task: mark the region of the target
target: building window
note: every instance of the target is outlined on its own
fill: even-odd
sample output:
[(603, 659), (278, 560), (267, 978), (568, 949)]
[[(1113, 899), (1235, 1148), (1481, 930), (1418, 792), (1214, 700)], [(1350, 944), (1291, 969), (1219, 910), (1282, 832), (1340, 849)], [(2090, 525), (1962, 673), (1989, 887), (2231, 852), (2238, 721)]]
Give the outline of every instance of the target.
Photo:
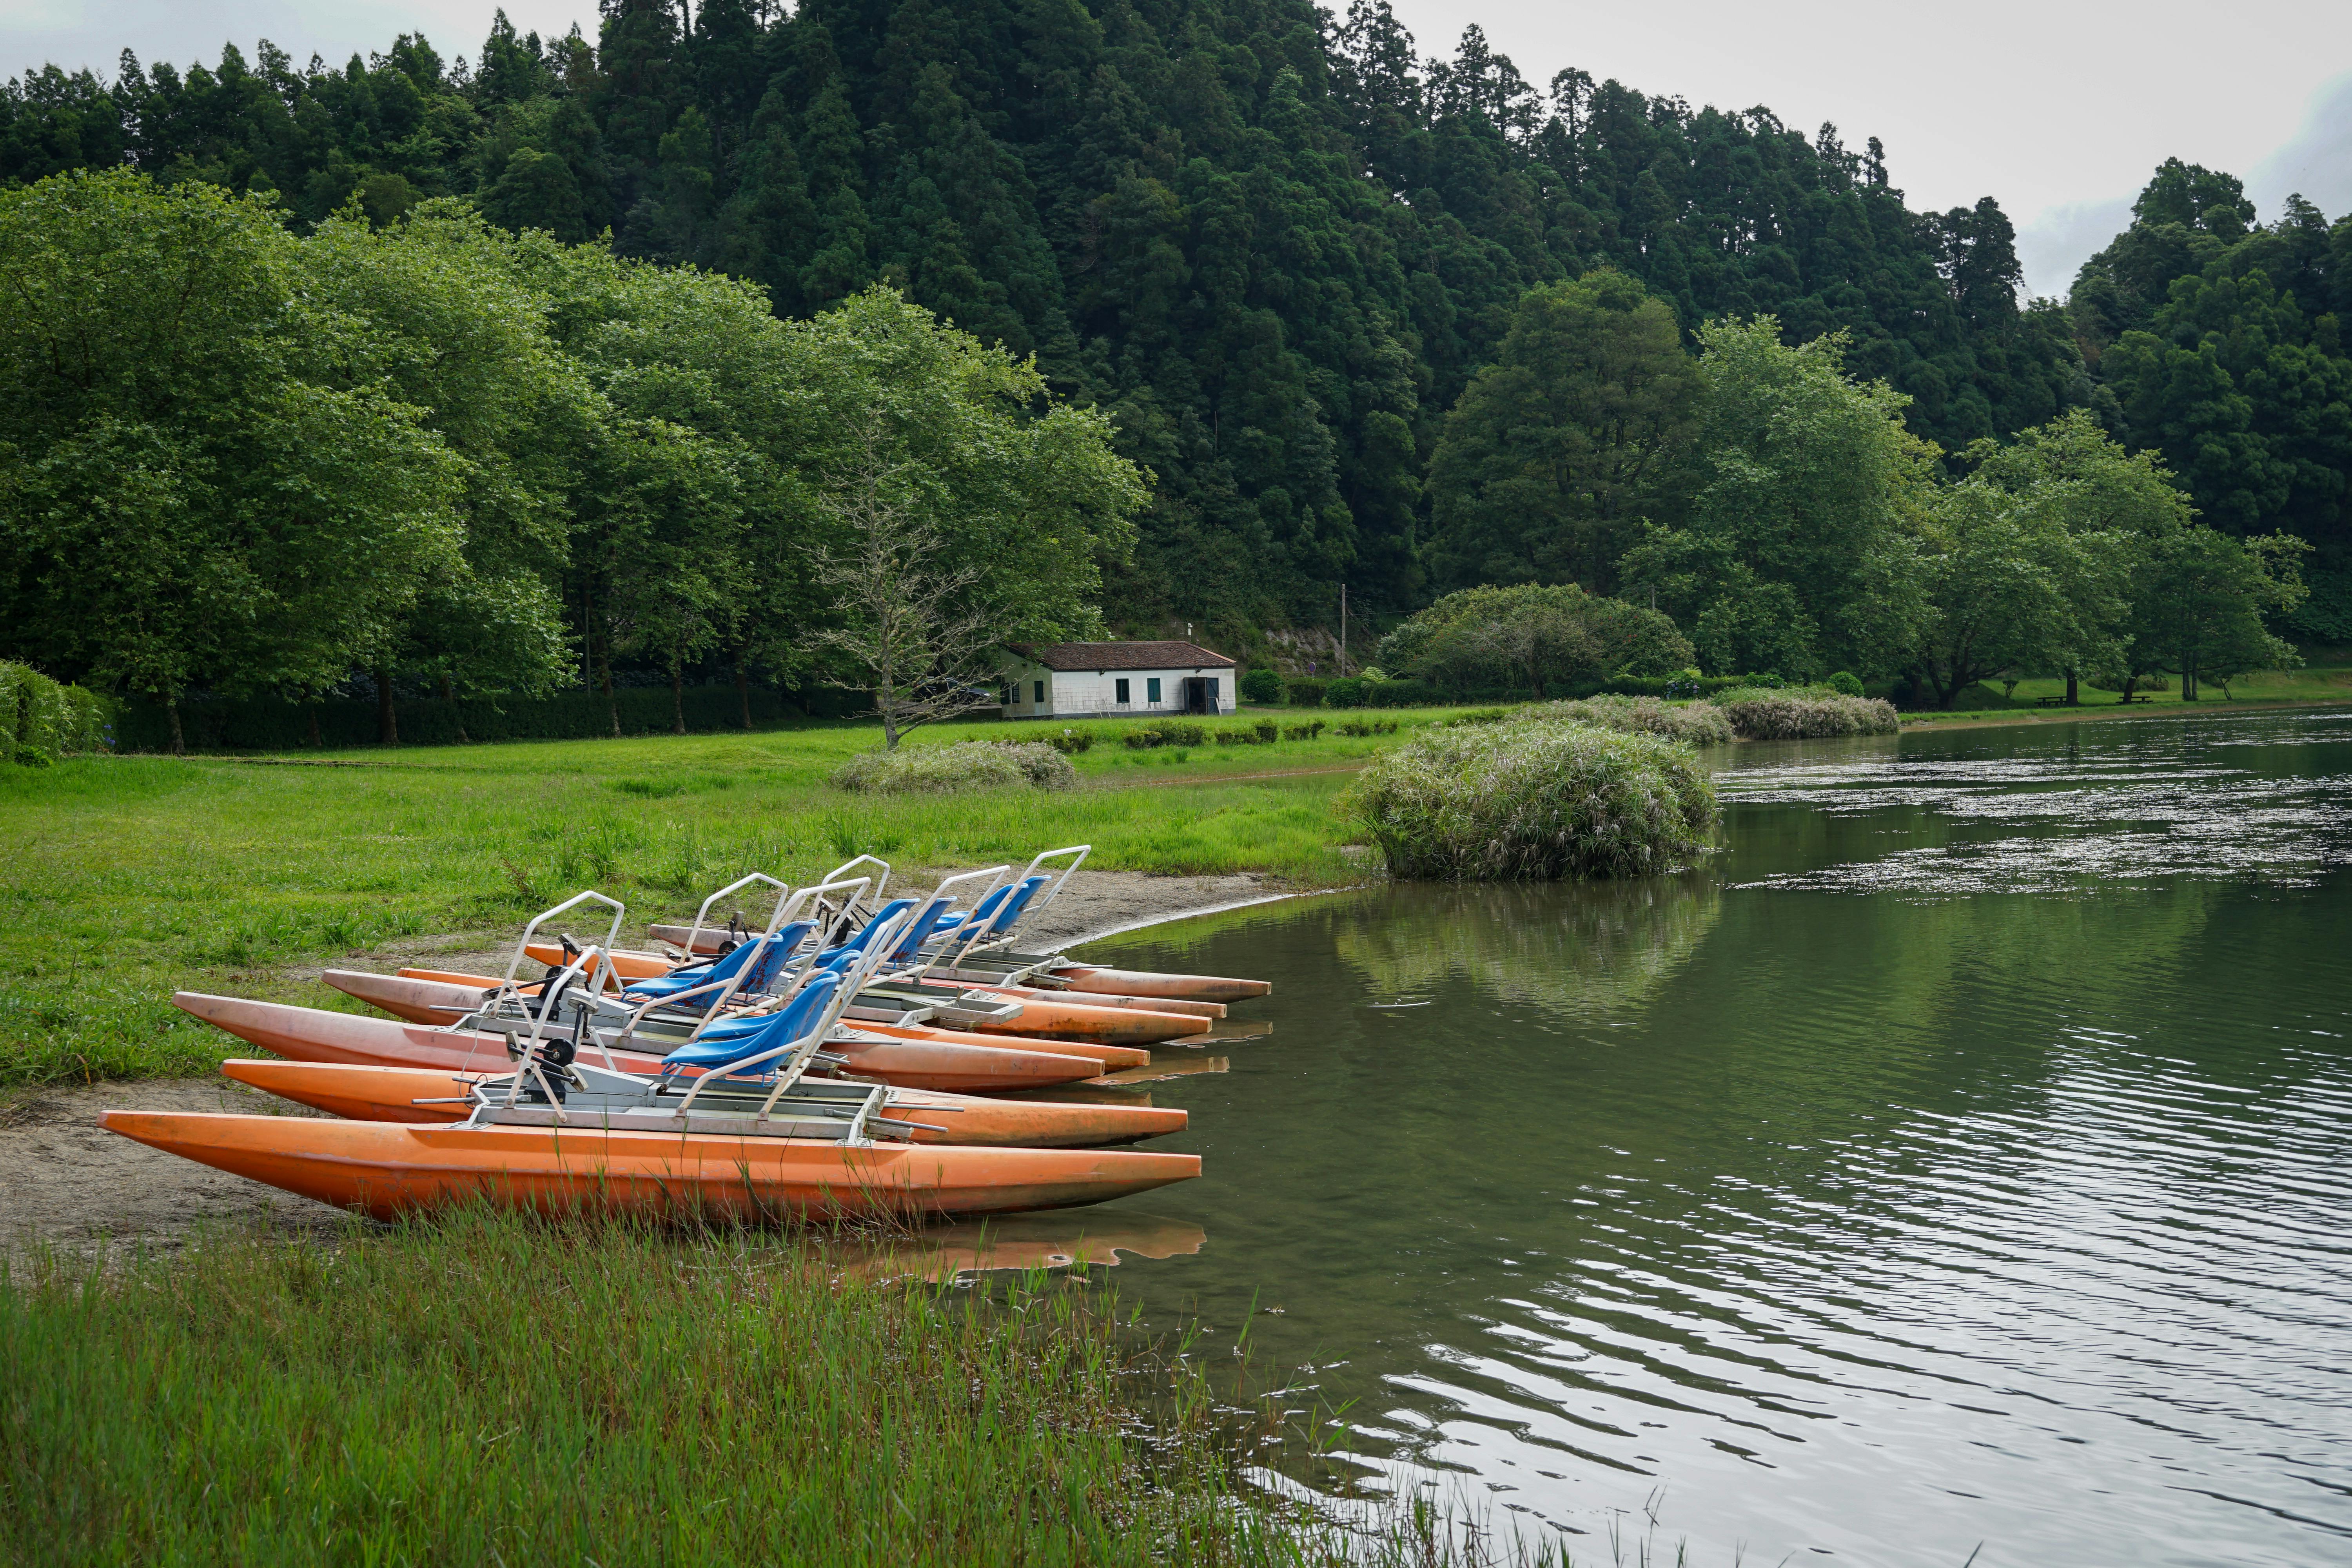
[(1033, 682), (1033, 687), (1035, 703), (1042, 705), (1045, 700), (1045, 683), (1041, 680)]
[(1156, 705), (1161, 701), (1161, 680), (1157, 678), (1149, 678), (1146, 682), (1147, 689), (1147, 703)]
[(1130, 703), (1130, 680), (1123, 678), (1115, 680), (1115, 700), (1117, 704), (1126, 705)]

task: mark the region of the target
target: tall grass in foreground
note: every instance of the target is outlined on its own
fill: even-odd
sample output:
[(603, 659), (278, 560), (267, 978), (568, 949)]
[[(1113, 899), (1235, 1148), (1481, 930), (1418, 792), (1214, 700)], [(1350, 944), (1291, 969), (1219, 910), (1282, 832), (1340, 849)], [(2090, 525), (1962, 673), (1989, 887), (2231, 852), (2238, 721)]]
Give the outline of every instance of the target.
[(1713, 780), (1690, 746), (1648, 735), (1570, 722), (1524, 720), (1431, 731), (1373, 762), (1359, 777), (1350, 798), (1360, 820), (1385, 854), (1392, 876), (1422, 880), (1523, 880), (1655, 875), (1685, 867), (1709, 845), (1717, 816)]
[[(1297, 1563), (1445, 1560), (1443, 1523), (1385, 1513), (1358, 1533), (1236, 1491), (1234, 1447), (1201, 1373), (1148, 1365), (1076, 1281), (1030, 1276), (1001, 1300), (966, 1288), (877, 1284), (835, 1268), (820, 1238), (591, 1223), (565, 1227), (478, 1210), (384, 1229), (352, 1225), (337, 1245), (284, 1244), (253, 1232), (209, 1238), (181, 1258), (114, 1268), (55, 1254), (0, 1262), (0, 1560), (45, 1563)], [(1151, 1428), (1140, 1423), (1139, 1377), (1161, 1396)]]

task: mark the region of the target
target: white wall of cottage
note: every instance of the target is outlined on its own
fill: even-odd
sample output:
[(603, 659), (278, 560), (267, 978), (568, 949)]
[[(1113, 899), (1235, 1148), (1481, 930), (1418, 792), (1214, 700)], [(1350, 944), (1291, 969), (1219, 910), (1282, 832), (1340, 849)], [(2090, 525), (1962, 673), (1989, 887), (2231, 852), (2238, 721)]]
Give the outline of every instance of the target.
[[(1052, 670), (1031, 661), (1007, 666), (1003, 679), (1015, 684), (1015, 701), (1004, 705), (1003, 716), (1008, 719), (1137, 716), (1181, 712), (1183, 706), (1183, 680), (1197, 677), (1216, 680), (1216, 713), (1228, 716), (1237, 710), (1236, 669), (1230, 667), (1176, 668), (1098, 672)], [(1118, 681), (1127, 680), (1130, 700), (1122, 705), (1117, 700)], [(1150, 680), (1160, 681), (1160, 700), (1150, 701)], [(1042, 682), (1045, 697), (1040, 701), (1035, 694)]]

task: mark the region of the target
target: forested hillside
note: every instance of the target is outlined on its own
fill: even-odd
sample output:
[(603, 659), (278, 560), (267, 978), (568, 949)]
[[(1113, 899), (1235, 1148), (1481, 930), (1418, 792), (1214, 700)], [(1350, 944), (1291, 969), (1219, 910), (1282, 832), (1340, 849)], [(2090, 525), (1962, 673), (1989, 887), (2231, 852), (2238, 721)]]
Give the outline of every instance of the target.
[(2302, 196), (2291, 197), (2279, 222), (2262, 227), (2237, 178), (2170, 159), (2137, 198), (2132, 226), (2083, 268), (2070, 299), (2086, 359), (2098, 376), (2097, 412), (2128, 445), (2160, 450), (2210, 524), (2235, 534), (2294, 532), (2315, 546), (2305, 574), (2313, 592), (2289, 625), (2305, 637), (2337, 645), (2352, 643), (2352, 365), (2342, 321), (2352, 313), (2352, 217), (2334, 224)]
[(1949, 447), (2038, 424), (2095, 395), (2063, 312), (2018, 307), (2011, 224), (1991, 200), (1938, 216), (1907, 210), (1879, 146), (1785, 127), (1768, 110), (1701, 110), (1565, 68), (1538, 89), (1471, 29), (1449, 60), (1425, 59), (1381, 3), (1333, 16), (1304, 0), (807, 0), (790, 15), (761, 0), (606, 0), (599, 38), (518, 37), (503, 21), (470, 58), (404, 36), (369, 61), (299, 65), (268, 45), (183, 70), (126, 55), (113, 81), (49, 69), (0, 89), (0, 179), (26, 183), (67, 167), (117, 164), (274, 195), (305, 231), (354, 198), (380, 224), (430, 195), (467, 195), (498, 223), (580, 240), (609, 228), (622, 254), (716, 268), (761, 282), (782, 315), (807, 315), (881, 279), (982, 337), (1035, 355), (1052, 388), (1115, 416), (1123, 449), (1158, 477), (1131, 565), (1111, 568), (1107, 611), (1115, 622), (1194, 617), (1231, 637), (1244, 625), (1329, 625), (1343, 578), (1360, 614), (1407, 611), (1452, 584), (1425, 566), (1423, 478), (1446, 412), (1496, 348), (1528, 288), (1612, 265), (1669, 302), (1685, 342), (1707, 318), (1774, 312), (1791, 343), (1845, 328), (1848, 367), (1908, 393), (1911, 428)]

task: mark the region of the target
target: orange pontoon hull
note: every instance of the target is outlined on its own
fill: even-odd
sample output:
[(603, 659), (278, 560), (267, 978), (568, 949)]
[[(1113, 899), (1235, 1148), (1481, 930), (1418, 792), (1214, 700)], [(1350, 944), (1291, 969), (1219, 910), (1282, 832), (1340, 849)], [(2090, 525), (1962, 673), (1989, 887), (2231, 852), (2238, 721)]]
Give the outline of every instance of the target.
[[(996, 1147), (1083, 1148), (1130, 1142), (1182, 1131), (1188, 1119), (1184, 1110), (1145, 1105), (1079, 1104), (985, 1099), (931, 1092), (894, 1090), (888, 1114), (893, 1120), (932, 1123), (947, 1131), (919, 1130), (914, 1142)], [(409, 1123), (457, 1122), (471, 1112), (468, 1090), (480, 1076), (431, 1068), (231, 1058), (221, 1065), (226, 1076), (288, 1100), (353, 1120)]]
[(478, 1201), (559, 1213), (583, 1208), (656, 1216), (699, 1215), (736, 1217), (979, 1215), (1076, 1206), (1139, 1193), (1198, 1175), (1198, 1156), (1157, 1152), (974, 1148), (956, 1145), (849, 1147), (834, 1142), (534, 1127), (422, 1126), (290, 1117), (108, 1110), (100, 1124), (142, 1143), (291, 1192), (382, 1218)]
[(1271, 982), (1251, 979), (1126, 971), (1077, 963), (1059, 965), (1048, 973), (1080, 993), (1103, 992), (1146, 998), (1175, 998), (1226, 1004), (1270, 994)]
[[(509, 1066), (504, 1037), (476, 1031), (447, 1031), (363, 1016), (181, 992), (173, 996), (175, 1005), (242, 1038), (291, 1059), (496, 1073)], [(1100, 1076), (1104, 1066), (1090, 1057), (894, 1037), (866, 1041), (845, 1041), (829, 1047), (848, 1058), (847, 1072), (905, 1088), (963, 1092), (1019, 1090), (1081, 1081)], [(614, 1050), (609, 1064), (618, 1070), (648, 1074), (659, 1071), (658, 1055)], [(585, 1058), (593, 1065), (606, 1065), (606, 1053), (592, 1047)]]

